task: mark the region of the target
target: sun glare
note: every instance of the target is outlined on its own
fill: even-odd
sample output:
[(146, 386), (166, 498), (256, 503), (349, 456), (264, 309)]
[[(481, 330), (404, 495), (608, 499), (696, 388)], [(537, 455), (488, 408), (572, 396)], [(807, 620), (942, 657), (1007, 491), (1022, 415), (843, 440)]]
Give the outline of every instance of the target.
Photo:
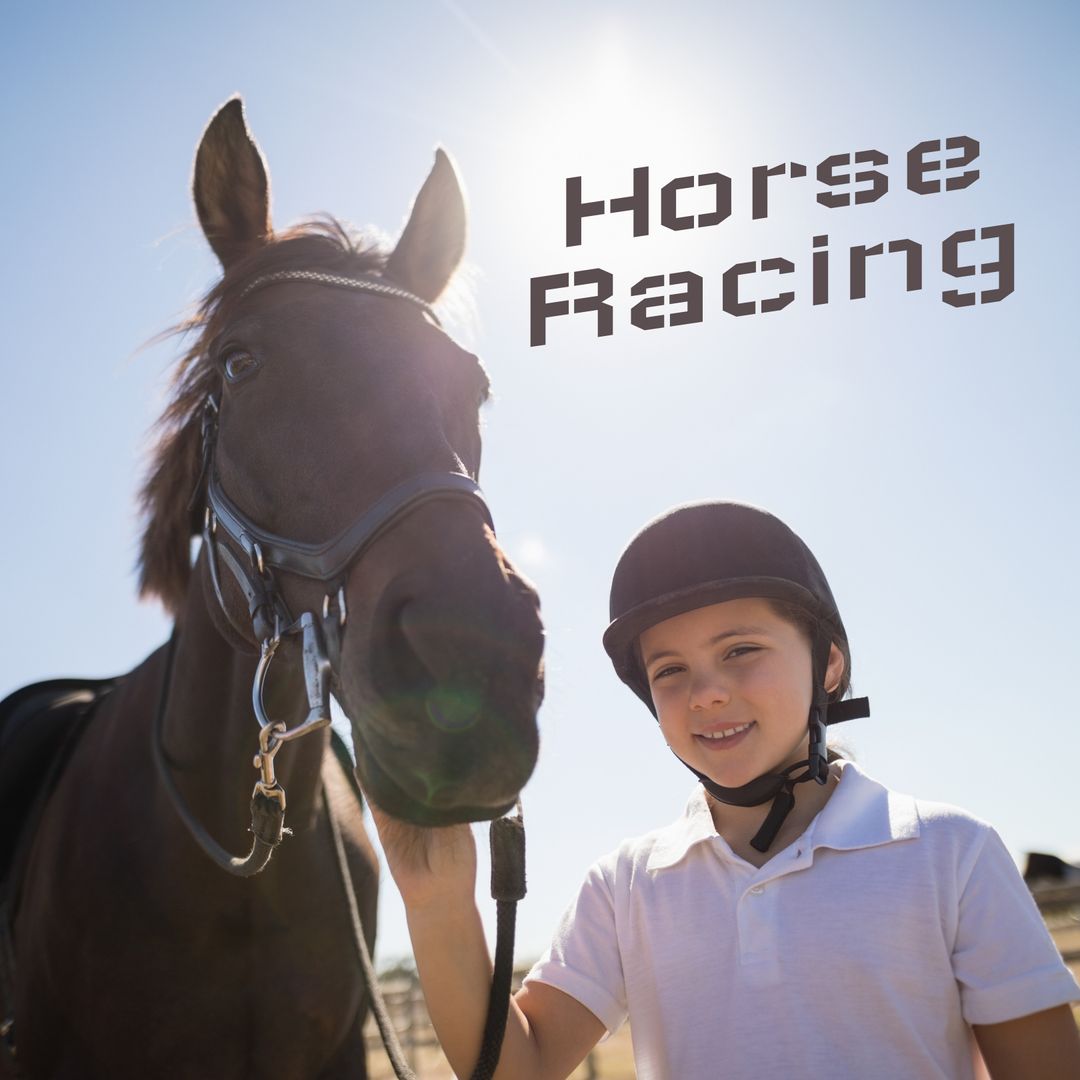
[[(565, 251), (564, 216), (566, 178), (580, 175), (584, 200), (610, 198), (632, 193), (634, 168), (649, 166), (651, 199), (657, 202), (659, 187), (670, 178), (715, 167), (706, 157), (718, 124), (683, 77), (677, 55), (656, 52), (647, 41), (639, 40), (630, 21), (614, 16), (582, 32), (576, 43), (553, 42), (530, 72), (532, 94), (516, 103), (523, 110), (504, 124), (511, 137), (501, 146), (497, 168), (505, 179), (504, 196), (524, 211), (514, 215), (523, 249), (533, 253)], [(643, 254), (641, 242), (635, 246), (628, 213), (590, 220), (586, 240), (601, 244), (606, 258), (631, 267)], [(650, 258), (664, 257), (677, 234), (650, 229)], [(680, 204), (687, 213), (707, 210), (708, 192), (689, 191)]]
[(520, 538), (514, 548), (513, 555), (522, 566), (534, 569), (544, 566), (549, 562), (549, 554), (546, 546), (542, 538), (534, 534), (527, 534)]

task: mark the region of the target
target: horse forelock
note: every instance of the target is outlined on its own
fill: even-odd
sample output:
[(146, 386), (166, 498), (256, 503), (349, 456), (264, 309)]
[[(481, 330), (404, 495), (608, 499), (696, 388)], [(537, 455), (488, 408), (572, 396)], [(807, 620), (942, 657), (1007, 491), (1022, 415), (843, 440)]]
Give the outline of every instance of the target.
[(191, 578), (190, 539), (202, 529), (203, 492), (195, 493), (201, 465), (201, 421), (206, 398), (219, 387), (220, 379), (206, 351), (227, 320), (246, 287), (259, 276), (284, 270), (306, 269), (344, 275), (380, 274), (389, 254), (372, 240), (352, 231), (334, 217), (323, 216), (290, 228), (234, 264), (199, 303), (193, 315), (166, 331), (162, 336), (194, 336), (191, 345), (176, 363), (169, 400), (154, 429), (155, 439), (139, 500), (143, 526), (138, 568), (140, 597), (157, 597), (174, 616), (180, 611)]

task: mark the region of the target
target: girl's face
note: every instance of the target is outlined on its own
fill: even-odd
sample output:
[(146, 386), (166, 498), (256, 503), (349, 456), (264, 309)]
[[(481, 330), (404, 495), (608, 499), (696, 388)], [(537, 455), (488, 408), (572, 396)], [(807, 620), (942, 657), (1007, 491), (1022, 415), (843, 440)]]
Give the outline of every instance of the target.
[[(710, 605), (671, 618), (643, 631), (638, 642), (661, 729), (669, 746), (681, 759), (722, 786), (738, 787), (761, 775), (804, 759), (808, 750), (808, 716), (812, 698), (811, 648), (801, 629), (776, 613), (766, 599), (746, 598)], [(837, 646), (832, 646), (824, 685), (831, 690), (839, 683), (844, 661)]]

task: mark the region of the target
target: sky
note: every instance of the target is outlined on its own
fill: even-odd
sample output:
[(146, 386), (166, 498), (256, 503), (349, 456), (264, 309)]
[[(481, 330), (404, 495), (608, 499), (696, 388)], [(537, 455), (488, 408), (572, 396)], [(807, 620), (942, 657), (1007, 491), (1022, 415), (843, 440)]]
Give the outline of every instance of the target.
[[(269, 165), (278, 226), (324, 210), (394, 239), (440, 145), (453, 154), (470, 202), (468, 261), (446, 306), (450, 328), (487, 365), (496, 395), (484, 411), (483, 483), (503, 546), (540, 589), (548, 642), (540, 764), (524, 792), (531, 889), (519, 912), (519, 957), (540, 953), (591, 862), (621, 841), (675, 819), (692, 787), (643, 707), (615, 678), (601, 646), (611, 569), (631, 534), (666, 507), (695, 498), (735, 498), (772, 509), (808, 542), (827, 572), (851, 639), (855, 692), (870, 696), (873, 713), (841, 734), (870, 775), (920, 797), (958, 804), (995, 824), (1018, 861), (1028, 849), (1080, 857), (1077, 785), (1080, 575), (1076, 567), (1079, 378), (1074, 340), (1077, 141), (1077, 8), (1067, 3), (592, 3), (421, 2), (210, 5), (200, 0), (182, 5), (24, 5), (7, 11), (0, 47), (5, 392), (0, 400), (4, 591), (0, 692), (55, 674), (111, 675), (134, 667), (169, 635), (163, 612), (136, 599), (137, 495), (151, 426), (164, 403), (176, 342), (146, 344), (185, 313), (218, 275), (190, 205), (190, 164), (205, 122), (237, 91)], [(613, 333), (600, 338), (592, 313), (547, 319), (545, 345), (530, 345), (530, 279), (597, 268), (612, 274)], [(922, 195), (907, 188), (906, 157), (921, 142), (965, 136), (979, 142), (978, 179), (965, 188)], [(639, 279), (682, 272), (702, 278), (702, 320), (644, 331), (630, 321)], [(675, 231), (662, 224), (662, 189), (670, 180), (716, 173), (731, 178), (731, 215), (716, 224)], [(960, 261), (984, 268), (960, 279), (943, 272), (943, 245), (956, 231), (1013, 226), (1016, 288), (1001, 301), (954, 308), (942, 292), (995, 289), (998, 242), (983, 238), (959, 247)], [(889, 191), (871, 204), (825, 207), (815, 170), (830, 156), (878, 150)], [(580, 175), (586, 201), (629, 196), (639, 167), (649, 167), (649, 231), (635, 238), (628, 212), (585, 218), (580, 246), (565, 244), (565, 179)], [(922, 289), (906, 292), (901, 253), (869, 258), (865, 299), (849, 298), (849, 249), (902, 239), (922, 244)], [(738, 264), (780, 258), (794, 270), (743, 278), (743, 301), (795, 292), (784, 309), (737, 317), (723, 308), (724, 275)], [(381, 893), (379, 964), (409, 952), (402, 908), (387, 877)], [(773, 178), (767, 218), (751, 216), (752, 169), (795, 162), (808, 174)], [(812, 303), (815, 236), (828, 236), (829, 303)], [(707, 214), (713, 190), (704, 185), (679, 192), (681, 213)], [(585, 285), (550, 298), (588, 297)]]

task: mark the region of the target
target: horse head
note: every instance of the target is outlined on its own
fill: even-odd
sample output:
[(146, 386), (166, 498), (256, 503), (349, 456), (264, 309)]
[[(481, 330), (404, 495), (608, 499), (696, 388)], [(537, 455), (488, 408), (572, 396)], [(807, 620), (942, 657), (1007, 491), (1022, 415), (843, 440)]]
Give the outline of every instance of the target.
[[(328, 637), (329, 684), (351, 722), (361, 783), (377, 804), (402, 819), (425, 825), (489, 818), (506, 811), (532, 772), (537, 754), (536, 712), (542, 695), (542, 630), (535, 591), (501, 551), (475, 489), (482, 454), (478, 412), (490, 389), (481, 362), (442, 331), (432, 309), (460, 262), (465, 243), (466, 205), (452, 161), (441, 149), (392, 252), (364, 243), (331, 218), (276, 233), (271, 224), (268, 172), (235, 98), (211, 120), (196, 154), (193, 188), (199, 222), (224, 271), (187, 326), (195, 343), (182, 359), (143, 499), (146, 520), (141, 559), (141, 589), (180, 613), (189, 589), (201, 589), (225, 647), (253, 653), (282, 630), (283, 612), (310, 614), (301, 656), (301, 635), (283, 636), (265, 696), (272, 719), (291, 725), (305, 712), (307, 634)], [(191, 536), (205, 536), (193, 571), (189, 557)], [(269, 580), (276, 591), (268, 604), (252, 597)], [(227, 536), (216, 525), (231, 514), (241, 524)], [(311, 555), (312, 561), (272, 554), (279, 548)]]

